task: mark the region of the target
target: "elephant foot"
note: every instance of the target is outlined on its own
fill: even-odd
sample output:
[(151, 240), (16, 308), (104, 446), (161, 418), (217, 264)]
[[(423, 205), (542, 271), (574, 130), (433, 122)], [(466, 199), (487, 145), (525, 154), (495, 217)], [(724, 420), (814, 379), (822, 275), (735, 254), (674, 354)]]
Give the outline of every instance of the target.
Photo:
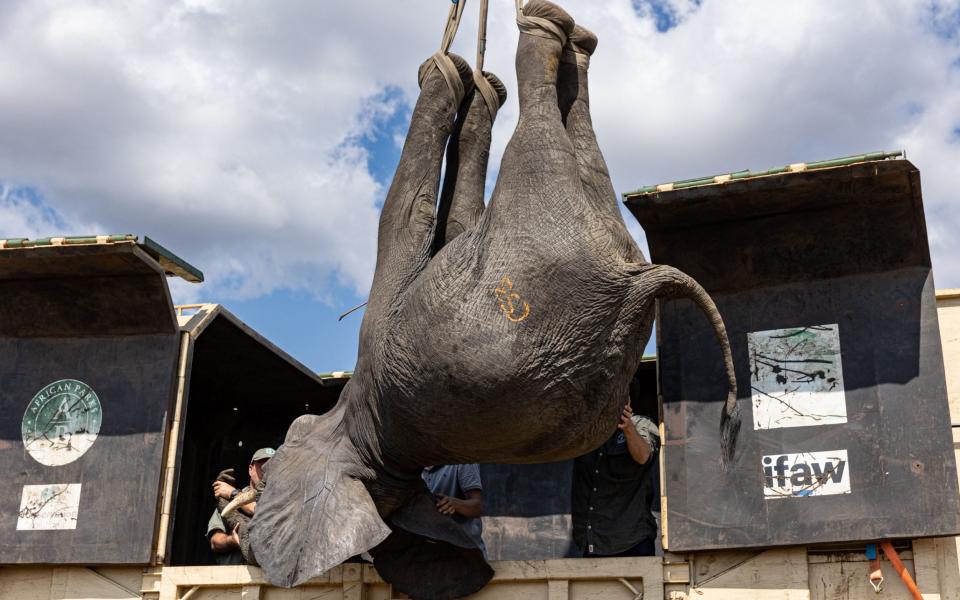
[(474, 82), (471, 68), (465, 59), (456, 54), (437, 52), (420, 65), (417, 79), (422, 90), (428, 78), (436, 71), (442, 76), (453, 95), (455, 106), (459, 106), (465, 97), (473, 88)]
[(485, 71), (482, 72), (474, 70), (473, 77), (475, 88), (480, 94), (486, 104), (491, 124), (495, 120), (498, 110), (505, 102), (507, 98), (507, 92), (506, 88), (499, 78), (493, 74)]
[(579, 25), (576, 25), (568, 38), (561, 60), (565, 62), (572, 62), (586, 66), (589, 62), (589, 58), (595, 51), (598, 44), (598, 37), (591, 31)]
[(532, 0), (522, 8), (522, 14), (517, 17), (518, 26), (523, 33), (559, 41), (562, 47), (574, 29), (574, 19), (561, 7), (547, 0)]
[(440, 514), (427, 491), (423, 489), (390, 516), (392, 532), (388, 538), (370, 551), (379, 574), (397, 590), (422, 600), (447, 600), (467, 596), (481, 589), (493, 577), (493, 571), (477, 543), (453, 517)]

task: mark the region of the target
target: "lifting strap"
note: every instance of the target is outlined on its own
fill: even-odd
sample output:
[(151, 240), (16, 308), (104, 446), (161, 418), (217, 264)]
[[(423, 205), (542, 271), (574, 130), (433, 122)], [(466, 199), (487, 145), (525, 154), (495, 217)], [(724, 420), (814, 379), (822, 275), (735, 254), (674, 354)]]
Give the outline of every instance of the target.
[(496, 92), (483, 73), (483, 66), (486, 47), (486, 38), (488, 7), (488, 0), (480, 0), (480, 15), (478, 27), (477, 52), (476, 65), (473, 74), (473, 78), (476, 88), (480, 93), (487, 107), (491, 121), (494, 121), (500, 106), (499, 98)]
[[(882, 541), (879, 545), (911, 594), (913, 600), (924, 600), (914, 580), (900, 559), (898, 554), (890, 542)], [(884, 579), (881, 571), (879, 554), (877, 550), (877, 544), (867, 544), (866, 554), (870, 564), (869, 582), (877, 594), (881, 593)]]
[(914, 580), (901, 561), (896, 551), (890, 542), (885, 541), (880, 543), (880, 545), (886, 555), (910, 592), (914, 600), (924, 600)]
[(447, 54), (459, 27), (462, 14), (467, 0), (452, 0), (452, 2), (441, 42), (440, 49), (431, 57), (432, 61), (430, 65), (420, 71), (419, 82), (422, 87), (424, 81), (434, 68), (438, 68), (454, 96), (456, 106), (461, 103), (465, 94), (465, 90), (457, 68)]
[(561, 55), (560, 62), (564, 63), (575, 64), (581, 67), (588, 68), (590, 60), (590, 53), (574, 42), (568, 40)]
[(866, 556), (869, 562), (869, 574), (868, 578), (870, 585), (874, 588), (875, 593), (880, 594), (883, 589), (884, 578), (882, 574), (880, 563), (880, 558), (878, 553), (876, 544), (866, 544)]
[(566, 45), (567, 37), (564, 31), (547, 19), (536, 17), (530, 17), (523, 14), (523, 0), (516, 0), (516, 18), (518, 26), (521, 32), (549, 39), (558, 39), (562, 45)]

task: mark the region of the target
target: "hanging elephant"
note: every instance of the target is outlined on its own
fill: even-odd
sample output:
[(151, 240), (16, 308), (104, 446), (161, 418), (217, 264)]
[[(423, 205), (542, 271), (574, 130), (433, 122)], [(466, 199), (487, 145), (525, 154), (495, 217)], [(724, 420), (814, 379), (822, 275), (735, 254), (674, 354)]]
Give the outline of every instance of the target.
[[(536, 463), (569, 459), (594, 449), (612, 434), (651, 331), (656, 298), (686, 297), (702, 308), (715, 330), (727, 374), (728, 395), (720, 419), (723, 447), (717, 454), (731, 458), (739, 423), (732, 358), (723, 323), (711, 299), (694, 280), (672, 267), (648, 263), (626, 229), (590, 120), (586, 70), (597, 39), (557, 6), (544, 0), (531, 0), (517, 16), (521, 34), (516, 59), (520, 120), (503, 156), (496, 187), (486, 209), (483, 194), (492, 123), (506, 92), (496, 76), (473, 71), (461, 57), (440, 53), (420, 67), (420, 94), (397, 169), (380, 217), (376, 271), (361, 330), (357, 365), (335, 408), (323, 416), (305, 415), (291, 425), (286, 440), (266, 468), (265, 487), (247, 532), (252, 552), (271, 584), (298, 585), (353, 556), (369, 550), (382, 577), (415, 598), (455, 598), (477, 591), (493, 574), (471, 539), (448, 518), (438, 513), (420, 475), (425, 465), (473, 463)], [(437, 199), (444, 148), (448, 148), (446, 181)]]

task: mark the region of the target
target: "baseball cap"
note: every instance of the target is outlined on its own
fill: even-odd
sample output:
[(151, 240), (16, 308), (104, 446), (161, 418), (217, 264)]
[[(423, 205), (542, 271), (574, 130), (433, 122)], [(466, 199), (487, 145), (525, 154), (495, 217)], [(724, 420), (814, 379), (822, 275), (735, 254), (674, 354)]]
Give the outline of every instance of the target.
[(272, 458), (276, 451), (272, 448), (266, 447), (257, 450), (253, 455), (250, 461), (251, 463)]

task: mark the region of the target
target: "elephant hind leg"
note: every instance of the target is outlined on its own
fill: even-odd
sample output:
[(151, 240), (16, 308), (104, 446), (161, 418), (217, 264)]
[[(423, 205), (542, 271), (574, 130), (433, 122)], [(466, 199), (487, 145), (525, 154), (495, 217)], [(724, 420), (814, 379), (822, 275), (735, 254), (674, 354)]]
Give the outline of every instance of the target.
[(447, 148), (446, 161), (446, 170), (437, 213), (436, 233), (434, 239), (434, 254), (463, 232), (474, 228), (484, 211), (484, 194), (492, 128), (497, 112), (506, 100), (507, 92), (502, 82), (493, 73), (473, 71), (475, 87), (473, 92), (466, 97), (459, 111), (456, 125)]
[(559, 112), (556, 106), (556, 93), (557, 65), (562, 48), (574, 28), (573, 18), (560, 7), (546, 0), (532, 0), (523, 9), (517, 20), (521, 33), (516, 62), (521, 119), (531, 111), (539, 113), (541, 108), (551, 116), (550, 103), (551, 99), (559, 121)]
[(618, 198), (612, 184), (608, 168), (597, 141), (590, 112), (588, 72), (590, 59), (598, 44), (597, 36), (578, 24), (569, 37), (561, 59), (558, 78), (558, 96), (561, 113), (567, 133), (576, 154), (577, 166), (584, 193), (584, 199), (602, 223), (613, 252), (621, 260), (632, 263), (645, 263), (646, 259), (627, 229), (620, 211)]
[[(581, 191), (573, 149), (562, 123), (557, 98), (557, 69), (565, 40), (574, 29), (574, 20), (563, 9), (545, 0), (532, 0), (518, 17), (517, 22), (521, 32), (516, 53), (516, 68), (520, 109), (519, 121), (503, 155), (498, 181), (481, 226), (486, 234), (502, 238), (515, 236), (521, 231), (537, 229), (532, 237), (543, 238), (559, 235), (575, 235), (571, 228), (578, 228), (580, 223), (575, 216), (582, 210)], [(543, 219), (548, 214), (559, 218)]]

